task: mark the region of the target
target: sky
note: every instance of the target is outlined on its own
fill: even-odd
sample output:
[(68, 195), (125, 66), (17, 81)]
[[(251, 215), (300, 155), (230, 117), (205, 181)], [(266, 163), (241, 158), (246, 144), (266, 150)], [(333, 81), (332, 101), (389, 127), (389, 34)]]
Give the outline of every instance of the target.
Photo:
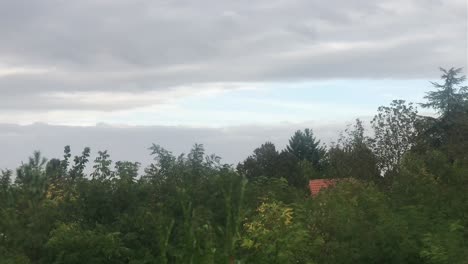
[(208, 153), (214, 152), (230, 163), (238, 163), (265, 141), (272, 141), (281, 149), (295, 130), (310, 127), (324, 144), (335, 140), (339, 132), (356, 118), (370, 120), (380, 105), (388, 105), (392, 99), (403, 99), (419, 103), (440, 75), (438, 67), (467, 67), (468, 33), (467, 0), (328, 0), (258, 0), (254, 1), (198, 0), (86, 0), (76, 1), (54, 0), (0, 0), (0, 168), (15, 168), (35, 150), (40, 150), (48, 157), (60, 157), (64, 145), (71, 145), (75, 155), (86, 145), (94, 151), (108, 149), (115, 161), (120, 159), (150, 162), (148, 147), (154, 142), (178, 153), (188, 151), (193, 143), (204, 143)]

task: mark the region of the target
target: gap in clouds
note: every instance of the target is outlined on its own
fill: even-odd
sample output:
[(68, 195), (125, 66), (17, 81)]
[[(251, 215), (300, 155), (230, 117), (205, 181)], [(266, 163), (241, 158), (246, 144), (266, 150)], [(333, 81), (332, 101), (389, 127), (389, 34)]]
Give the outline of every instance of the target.
[(31, 106), (27, 101), (16, 105), (16, 109), (8, 108), (10, 104), (16, 104), (7, 97), (2, 97), (0, 101), (4, 101), (0, 108), (4, 108), (0, 115), (0, 123), (30, 124), (37, 122), (59, 125), (90, 126), (100, 123), (106, 123), (114, 125), (159, 125), (209, 127), (222, 127), (255, 124), (273, 125), (282, 122), (304, 122), (309, 120), (324, 121), (345, 121), (352, 120), (357, 116), (372, 116), (379, 105), (387, 105), (392, 99), (403, 99), (417, 103), (422, 101), (425, 93), (430, 89), (431, 85), (427, 80), (364, 80), (334, 80), (309, 82), (243, 83), (218, 83), (198, 85), (191, 87), (176, 87), (170, 90), (141, 92), (81, 92), (48, 94), (47, 104), (36, 102), (38, 107)]

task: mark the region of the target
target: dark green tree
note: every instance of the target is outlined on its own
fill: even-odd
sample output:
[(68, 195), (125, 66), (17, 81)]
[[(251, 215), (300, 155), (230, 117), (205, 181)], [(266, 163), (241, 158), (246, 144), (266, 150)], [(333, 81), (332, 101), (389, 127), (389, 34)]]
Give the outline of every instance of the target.
[(453, 163), (457, 160), (463, 160), (468, 163), (465, 151), (468, 146), (468, 86), (462, 86), (467, 76), (459, 76), (463, 70), (452, 68), (448, 70), (442, 69), (443, 74), (441, 77), (444, 83), (443, 84), (433, 83), (437, 90), (429, 92), (425, 98), (428, 102), (421, 104), (423, 107), (432, 108), (438, 111), (440, 115), (436, 118), (428, 117), (424, 118), (420, 125), (421, 135), (418, 139), (418, 148), (423, 151), (433, 148), (443, 151)]
[(468, 86), (461, 86), (466, 79), (466, 75), (459, 76), (463, 70), (462, 68), (453, 68), (453, 67), (448, 70), (441, 68), (442, 73), (441, 79), (443, 80), (443, 84), (435, 82), (431, 82), (437, 90), (428, 92), (424, 98), (428, 101), (426, 103), (422, 103), (421, 106), (428, 108), (432, 108), (436, 110), (443, 116), (448, 116), (463, 109), (463, 107), (466, 107), (466, 103), (468, 99)]
[(365, 130), (361, 120), (357, 119), (353, 128), (347, 128), (341, 136), (336, 144), (329, 149), (328, 154), (328, 168), (327, 173), (330, 178), (354, 178), (368, 181), (372, 181), (380, 179), (377, 163), (377, 158), (370, 148), (369, 138), (365, 134)]
[[(74, 164), (71, 169), (69, 173), (70, 177), (71, 177), (72, 181), (76, 179), (81, 179), (85, 176), (84, 173), (85, 168), (87, 163), (88, 163), (90, 154), (90, 149), (91, 148), (87, 147), (83, 150), (81, 156), (75, 156), (74, 160)], [(65, 160), (64, 164), (66, 164), (65, 162), (68, 160)], [(67, 157), (67, 156), (68, 155), (64, 156)]]
[(303, 131), (299, 130), (295, 132), (289, 141), (289, 144), (286, 148), (286, 150), (296, 156), (300, 160), (306, 160), (312, 163), (315, 169), (320, 170), (324, 167), (324, 164), (326, 152), (325, 148), (320, 144), (320, 140), (317, 140), (314, 136), (312, 130), (306, 129)]
[(277, 177), (277, 173), (276, 166), (278, 161), (279, 155), (274, 144), (270, 142), (266, 142), (258, 148), (254, 150), (254, 154), (248, 157), (245, 161), (241, 163), (237, 166), (237, 170), (249, 180), (263, 176), (268, 178), (272, 178)]

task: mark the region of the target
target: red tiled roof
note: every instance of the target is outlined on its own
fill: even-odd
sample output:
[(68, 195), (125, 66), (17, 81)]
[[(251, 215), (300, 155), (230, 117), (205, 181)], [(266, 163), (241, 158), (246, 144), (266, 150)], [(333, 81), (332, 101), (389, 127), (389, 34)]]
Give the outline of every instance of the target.
[(315, 180), (310, 180), (309, 182), (309, 186), (312, 196), (313, 196), (317, 195), (322, 188), (326, 188), (336, 183), (336, 180), (322, 179), (319, 179)]

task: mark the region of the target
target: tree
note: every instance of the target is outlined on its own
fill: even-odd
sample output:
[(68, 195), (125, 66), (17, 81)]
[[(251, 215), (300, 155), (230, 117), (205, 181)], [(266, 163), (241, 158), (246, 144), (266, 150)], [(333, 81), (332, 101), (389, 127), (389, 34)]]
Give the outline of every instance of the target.
[(244, 234), (241, 247), (247, 251), (247, 263), (309, 263), (310, 259), (302, 254), (305, 250), (309, 255), (313, 249), (306, 243), (309, 238), (309, 234), (306, 230), (301, 222), (295, 219), (295, 213), (293, 208), (277, 201), (265, 201), (260, 204), (253, 216), (244, 223)]
[(468, 87), (461, 84), (466, 80), (466, 76), (462, 76), (458, 77), (462, 70), (461, 68), (456, 69), (452, 68), (448, 70), (440, 68), (443, 73), (442, 77), (444, 84), (433, 83), (434, 87), (439, 90), (429, 92), (425, 98), (428, 102), (421, 104), (423, 107), (434, 108), (441, 115), (437, 118), (425, 117), (422, 123), (422, 133), (418, 140), (418, 149), (425, 151), (435, 148), (444, 152), (452, 162), (459, 160), (464, 160), (468, 162), (465, 151), (468, 146)]
[(68, 172), (69, 160), (71, 157), (71, 149), (69, 145), (68, 145), (64, 147), (64, 151), (63, 160), (61, 160), (61, 164), (62, 170), (63, 175), (66, 176)]
[(140, 167), (140, 163), (138, 162), (122, 161), (117, 161), (115, 167), (115, 173), (117, 177), (118, 177), (120, 181), (124, 181), (130, 183), (134, 182), (136, 178), (138, 175), (138, 171)]
[(428, 101), (426, 103), (422, 103), (421, 106), (428, 108), (433, 108), (439, 112), (443, 116), (448, 116), (453, 113), (460, 110), (466, 103), (468, 99), (468, 87), (460, 85), (466, 80), (466, 76), (463, 75), (459, 77), (457, 76), (464, 70), (461, 68), (454, 69), (453, 67), (448, 70), (441, 68), (442, 73), (441, 79), (443, 79), (444, 83), (440, 84), (436, 82), (431, 82), (435, 88), (439, 90), (428, 92), (424, 98)]
[(275, 168), (278, 161), (279, 155), (274, 144), (270, 142), (266, 142), (258, 148), (254, 150), (254, 154), (250, 156), (242, 163), (237, 166), (237, 170), (249, 180), (263, 176), (270, 178), (276, 177), (277, 170)]
[(7, 169), (8, 170), (0, 170), (0, 190), (5, 191), (3, 190), (7, 190), (10, 187), (11, 183), (11, 181), (12, 171)]
[(35, 151), (32, 157), (29, 158), (29, 162), (19, 167), (16, 172), (16, 176), (15, 183), (19, 186), (29, 199), (31, 199), (30, 203), (35, 206), (38, 201), (43, 198), (46, 193), (48, 182), (47, 176), (45, 172), (44, 166), (46, 165), (47, 159), (43, 157), (39, 151)]
[(373, 119), (371, 123), (374, 130), (374, 138), (371, 140), (372, 148), (378, 159), (378, 165), (381, 172), (386, 173), (398, 168), (397, 167), (406, 152), (410, 150), (414, 143), (418, 132), (415, 125), (419, 119), (417, 112), (412, 103), (406, 104), (405, 100), (395, 100), (388, 106), (380, 106), (378, 109), (378, 113)]
[(326, 152), (324, 147), (320, 145), (320, 140), (316, 140), (311, 129), (306, 129), (303, 131), (299, 130), (293, 135), (289, 141), (289, 144), (286, 148), (286, 150), (296, 156), (300, 160), (306, 160), (312, 163), (315, 169), (320, 170), (323, 168), (324, 159)]
[[(71, 169), (69, 173), (70, 176), (72, 181), (76, 179), (80, 179), (84, 177), (84, 170), (89, 160), (88, 159), (90, 155), (90, 148), (86, 147), (83, 151), (81, 155), (82, 156), (75, 156), (74, 160), (74, 164)], [(68, 155), (64, 156), (67, 157), (67, 156)]]
[(357, 119), (353, 128), (347, 128), (338, 140), (337, 144), (331, 147), (328, 152), (328, 168), (327, 173), (330, 178), (355, 178), (370, 181), (380, 179), (377, 164), (377, 158), (370, 148), (369, 143), (369, 138), (364, 135), (365, 130), (361, 120)]
[(128, 263), (127, 260), (128, 249), (123, 245), (118, 232), (109, 233), (102, 230), (84, 230), (76, 224), (62, 224), (52, 231), (49, 239), (45, 245), (45, 248), (50, 256), (46, 263), (62, 263), (66, 264), (91, 263)]
[(154, 157), (155, 163), (152, 164), (145, 169), (146, 174), (145, 178), (153, 181), (164, 180), (167, 176), (167, 175), (172, 169), (176, 164), (176, 158), (171, 152), (156, 144), (153, 144), (149, 149)]
[(315, 263), (421, 263), (408, 261), (408, 253), (403, 243), (405, 239), (405, 225), (397, 219), (385, 194), (372, 184), (364, 184), (357, 180), (338, 182), (335, 186), (322, 191), (313, 199), (307, 203), (307, 211), (310, 229), (313, 235), (320, 242), (321, 246), (314, 259)]
[(234, 253), (236, 242), (240, 239), (239, 230), (241, 224), (243, 213), (243, 209), (244, 195), (247, 182), (246, 179), (231, 171), (226, 171), (218, 180), (218, 186), (220, 186), (221, 191), (224, 203), (225, 217), (224, 225), (222, 227), (224, 238), (223, 240), (224, 244), (223, 252), (225, 263), (228, 263), (235, 258)]
[(10, 170), (0, 170), (0, 208), (7, 205), (12, 203), (11, 190), (12, 185), (11, 184), (12, 171)]
[(110, 178), (112, 176), (112, 172), (110, 168), (111, 164), (112, 164), (112, 160), (109, 159), (110, 155), (108, 154), (106, 149), (106, 151), (99, 151), (97, 156), (94, 162), (95, 164), (93, 167), (94, 171), (91, 175), (93, 179), (101, 180), (105, 180)]
[(113, 208), (114, 208), (113, 212), (117, 211), (119, 215), (123, 214), (134, 208), (133, 204), (138, 204), (138, 193), (135, 185), (135, 181), (138, 176), (138, 171), (140, 166), (140, 162), (120, 161), (116, 161), (115, 168), (112, 195), (114, 202)]
[(468, 258), (468, 252), (465, 246), (465, 239), (463, 234), (465, 228), (457, 221), (450, 223), (433, 233), (429, 233), (425, 234), (422, 240), (424, 246), (420, 253), (423, 259), (425, 259), (428, 263), (433, 264), (454, 263), (465, 264)]
[[(316, 171), (308, 160), (300, 160), (293, 154), (287, 151), (283, 150), (280, 154), (277, 162), (275, 168), (278, 177), (286, 179), (289, 185), (301, 189), (307, 189), (308, 181), (315, 176)], [(310, 171), (306, 171), (306, 169), (310, 169)]]
[(44, 182), (45, 180), (44, 167), (47, 161), (48, 160), (40, 155), (42, 154), (38, 151), (35, 151), (31, 157), (29, 157), (29, 162), (21, 166), (17, 171), (17, 175), (15, 181), (18, 185), (25, 186), (31, 186), (39, 182)]

